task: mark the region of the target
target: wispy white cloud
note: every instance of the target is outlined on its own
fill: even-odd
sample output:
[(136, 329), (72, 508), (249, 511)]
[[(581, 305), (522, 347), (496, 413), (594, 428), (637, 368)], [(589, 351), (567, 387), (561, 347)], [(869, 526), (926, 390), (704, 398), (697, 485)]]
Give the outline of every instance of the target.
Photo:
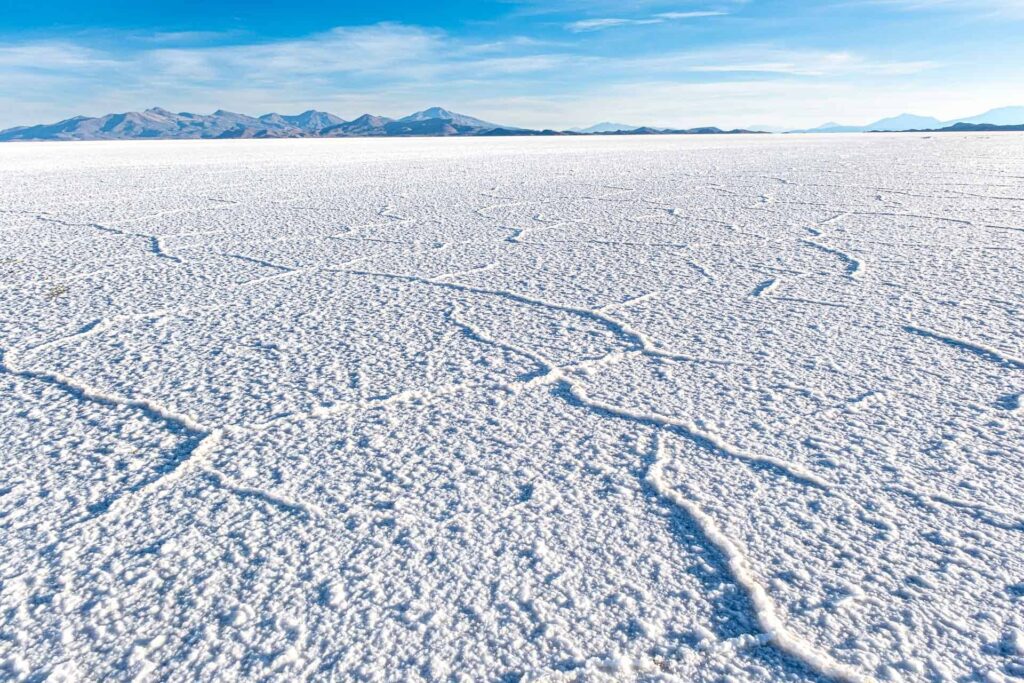
[(622, 66), (647, 73), (658, 72), (678, 72), (714, 74), (741, 73), (778, 74), (794, 76), (817, 77), (865, 74), (880, 76), (908, 75), (939, 67), (939, 63), (925, 60), (891, 61), (872, 59), (847, 51), (789, 50), (757, 45), (738, 45), (710, 50), (684, 51), (623, 60)]
[(658, 24), (673, 21), (707, 17), (724, 16), (727, 12), (707, 10), (709, 11), (665, 12), (638, 18), (624, 18), (618, 17), (596, 18), (580, 20), (567, 24), (566, 28), (575, 33), (601, 30), (623, 26), (634, 26)]
[(157, 44), (174, 43), (180, 44), (185, 43), (205, 43), (230, 39), (242, 35), (237, 31), (171, 31), (150, 33), (138, 36), (139, 41)]
[(301, 39), (197, 48), (163, 48), (143, 54), (142, 59), (152, 59), (169, 65), (183, 60), (191, 69), (200, 64), (210, 73), (233, 74), (248, 72), (262, 73), (269, 77), (286, 74), (296, 77), (312, 74), (334, 74), (383, 71), (419, 62), (437, 53), (444, 38), (439, 32), (396, 24), (381, 24), (367, 27), (342, 27)]
[(36, 71), (40, 70), (69, 71), (104, 68), (110, 66), (116, 62), (103, 52), (66, 41), (40, 41), (0, 46), (0, 68), (22, 71)]

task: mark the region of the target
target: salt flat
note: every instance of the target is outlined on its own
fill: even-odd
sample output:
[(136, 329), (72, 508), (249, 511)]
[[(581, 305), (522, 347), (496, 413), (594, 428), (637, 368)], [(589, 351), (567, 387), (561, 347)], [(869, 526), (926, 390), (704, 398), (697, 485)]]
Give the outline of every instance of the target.
[(0, 677), (33, 680), (735, 680), (1011, 680), (1024, 672), (1024, 135), (900, 135), (515, 139), (318, 140), (33, 144), (0, 146)]

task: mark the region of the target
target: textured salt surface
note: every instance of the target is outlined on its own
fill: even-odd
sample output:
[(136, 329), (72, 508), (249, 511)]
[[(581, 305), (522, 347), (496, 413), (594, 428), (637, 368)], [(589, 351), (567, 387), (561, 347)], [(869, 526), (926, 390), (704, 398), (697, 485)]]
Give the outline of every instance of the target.
[(0, 150), (0, 678), (226, 680), (1001, 680), (1024, 675), (1024, 135), (455, 140), (317, 140), (9, 145)]

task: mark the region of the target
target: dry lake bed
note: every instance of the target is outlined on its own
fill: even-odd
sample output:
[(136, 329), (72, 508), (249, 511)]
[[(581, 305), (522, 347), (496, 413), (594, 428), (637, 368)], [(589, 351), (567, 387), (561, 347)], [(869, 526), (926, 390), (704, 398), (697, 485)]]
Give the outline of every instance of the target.
[(27, 680), (292, 680), (998, 681), (1024, 678), (1024, 134), (844, 135), (32, 143), (0, 146), (0, 677)]

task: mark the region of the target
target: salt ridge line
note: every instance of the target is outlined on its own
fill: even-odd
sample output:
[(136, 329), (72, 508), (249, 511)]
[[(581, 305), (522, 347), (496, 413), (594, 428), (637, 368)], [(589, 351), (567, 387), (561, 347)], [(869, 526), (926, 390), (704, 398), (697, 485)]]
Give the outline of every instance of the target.
[(64, 374), (19, 369), (10, 365), (10, 351), (0, 350), (0, 371), (17, 377), (41, 381), (79, 398), (97, 403), (138, 409), (148, 416), (176, 426), (192, 436), (195, 442), (173, 465), (171, 469), (117, 495), (109, 497), (90, 506), (90, 516), (71, 522), (68, 528), (93, 521), (109, 514), (122, 514), (134, 501), (142, 499), (158, 489), (180, 480), (188, 473), (198, 468), (217, 486), (234, 494), (257, 498), (270, 505), (309, 518), (320, 516), (319, 511), (304, 504), (291, 501), (271, 492), (234, 483), (209, 463), (209, 456), (220, 444), (226, 431), (245, 431), (245, 428), (230, 425), (214, 428), (206, 427), (187, 414), (174, 412), (159, 404), (148, 399), (135, 399), (96, 389)]
[(640, 350), (643, 355), (682, 362), (701, 363), (730, 366), (746, 364), (739, 361), (703, 358), (684, 355), (661, 349), (645, 334), (597, 309), (590, 309), (556, 303), (519, 294), (505, 290), (487, 288), (453, 282), (448, 282), (416, 275), (338, 268), (331, 271), (363, 276), (388, 278), (483, 295), (496, 296), (527, 305), (540, 307), (584, 317), (598, 322), (619, 336), (629, 341)]
[[(284, 271), (236, 284), (235, 289), (261, 284), (265, 282), (307, 273), (341, 273), (353, 275), (381, 277), (414, 281), (435, 286), (455, 288), (473, 293), (503, 297), (517, 302), (595, 318), (604, 324), (632, 331), (631, 327), (606, 315), (608, 310), (622, 306), (624, 302), (616, 302), (589, 309), (558, 304), (504, 290), (489, 289), (461, 283), (444, 282), (440, 278), (448, 278), (469, 273), (447, 273), (439, 276), (427, 277), (417, 275), (376, 271), (351, 270), (345, 266), (382, 255), (378, 253), (361, 256), (337, 265), (293, 267), (267, 262), (268, 266)], [(644, 334), (635, 332), (647, 340), (648, 346), (641, 349), (643, 355), (656, 356), (680, 362), (704, 363), (728, 366), (749, 366), (749, 362), (689, 356), (662, 350)], [(788, 297), (773, 296), (773, 300), (841, 308), (867, 308), (861, 305)], [(548, 240), (543, 243), (596, 243), (613, 245), (664, 246), (687, 248), (688, 245), (661, 243), (638, 243), (588, 240)], [(732, 295), (721, 295), (719, 300), (741, 300), (744, 296)], [(406, 255), (435, 251), (441, 247), (432, 246)], [(775, 269), (801, 276), (809, 274), (804, 272)], [(408, 243), (392, 240), (365, 240), (402, 244)], [(451, 246), (458, 243), (446, 243)]]
[(1024, 361), (1008, 355), (996, 349), (980, 343), (961, 339), (939, 332), (918, 326), (908, 324), (903, 327), (904, 331), (914, 335), (934, 340), (961, 350), (967, 351), (990, 361), (1018, 370), (1024, 370)]
[(216, 486), (237, 496), (254, 498), (283, 511), (293, 514), (308, 520), (314, 517), (323, 518), (324, 514), (316, 507), (301, 502), (297, 502), (259, 488), (245, 486), (233, 480), (220, 471), (205, 465), (202, 470), (208, 479)]
[[(1010, 511), (997, 507), (959, 498), (955, 498), (942, 493), (926, 490), (919, 490), (907, 485), (892, 484), (885, 487), (885, 490), (907, 496), (932, 512), (939, 512), (934, 503), (946, 505), (958, 511), (972, 513), (975, 518), (994, 527), (1008, 531), (1024, 531), (1024, 519), (1017, 517)], [(1013, 521), (1007, 522), (999, 518), (1004, 518)]]
[(343, 413), (352, 413), (362, 410), (368, 410), (400, 404), (427, 404), (442, 397), (488, 387), (487, 383), (462, 382), (424, 389), (415, 388), (403, 390), (393, 394), (350, 402), (340, 402), (317, 405), (307, 412), (301, 413), (289, 413), (265, 422), (236, 427), (242, 431), (263, 431), (280, 424), (300, 424), (309, 420), (326, 418)]
[(647, 413), (609, 404), (590, 398), (584, 389), (568, 375), (565, 368), (560, 367), (533, 351), (495, 340), (461, 319), (454, 307), (449, 316), (453, 324), (461, 328), (472, 338), (482, 343), (526, 357), (541, 366), (542, 374), (520, 385), (507, 384), (507, 390), (514, 394), (536, 386), (560, 385), (564, 391), (560, 396), (568, 402), (599, 414), (606, 415), (657, 428), (667, 428), (713, 452), (738, 460), (770, 466), (798, 483), (827, 491), (831, 490), (830, 483), (799, 466), (768, 456), (748, 454), (730, 445), (718, 436), (700, 429), (692, 422), (653, 413)]
[(439, 280), (452, 278), (475, 274), (488, 271), (494, 268), (498, 265), (497, 262), (493, 261), (485, 265), (461, 270), (453, 271), (434, 276), (434, 278)]
[(819, 243), (811, 239), (803, 239), (801, 242), (818, 250), (832, 255), (838, 258), (846, 265), (845, 274), (849, 279), (854, 280), (858, 279), (863, 273), (863, 263), (859, 260), (840, 250)]
[(68, 376), (58, 373), (21, 369), (12, 364), (9, 350), (0, 350), (0, 371), (14, 376), (43, 382), (81, 399), (107, 405), (134, 408), (159, 421), (172, 424), (189, 434), (196, 440), (195, 444), (178, 459), (170, 471), (158, 475), (140, 486), (112, 499), (107, 499), (97, 506), (98, 514), (80, 521), (85, 522), (111, 512), (121, 512), (130, 500), (142, 497), (164, 484), (178, 480), (189, 470), (206, 459), (222, 438), (224, 428), (209, 428), (201, 424), (189, 415), (175, 412), (155, 402), (145, 399), (135, 399), (97, 389)]
[[(287, 266), (260, 259), (254, 259), (229, 253), (222, 253), (223, 256), (253, 262), (261, 266), (279, 270), (279, 272), (239, 283), (233, 286), (233, 289), (240, 289), (270, 281), (311, 273), (353, 272), (346, 267), (386, 254), (375, 253), (358, 256), (333, 266)], [(434, 243), (427, 247), (420, 248), (403, 255), (410, 256), (438, 251), (450, 247), (448, 243)]]
[(186, 317), (192, 315), (215, 311), (224, 308), (225, 304), (218, 304), (206, 307), (187, 307), (175, 310), (162, 308), (144, 312), (131, 314), (118, 314), (108, 317), (95, 319), (87, 323), (74, 332), (51, 339), (23, 349), (19, 352), (22, 360), (31, 355), (35, 355), (44, 351), (61, 346), (72, 341), (78, 340), (107, 331), (116, 326), (124, 323), (139, 320), (157, 320), (173, 317)]
[(654, 291), (629, 298), (619, 302), (614, 302), (606, 304), (594, 310), (606, 315), (610, 310), (625, 308), (642, 303), (659, 296), (660, 291)]
[(831, 485), (825, 480), (801, 467), (770, 456), (757, 455), (746, 453), (729, 444), (718, 436), (700, 429), (692, 422), (658, 414), (639, 411), (609, 404), (593, 399), (577, 384), (570, 380), (566, 380), (571, 394), (578, 402), (591, 409), (607, 413), (622, 418), (660, 428), (666, 428), (679, 433), (693, 441), (712, 450), (739, 460), (767, 465), (780, 471), (794, 481), (826, 491), (831, 491)]
[[(731, 539), (721, 532), (713, 520), (695, 505), (680, 496), (669, 486), (664, 483), (660, 475), (662, 446), (660, 432), (656, 428), (655, 437), (658, 451), (655, 461), (645, 478), (662, 497), (684, 509), (701, 529), (707, 539), (726, 557), (734, 581), (746, 592), (755, 610), (755, 616), (767, 639), (780, 649), (819, 673), (841, 683), (858, 683), (868, 680), (850, 667), (838, 663), (789, 631), (778, 616), (774, 603), (760, 584), (754, 578), (745, 559)], [(472, 337), (489, 344), (527, 357), (547, 369), (547, 373), (524, 384), (523, 388), (540, 385), (562, 384), (575, 394), (578, 387), (561, 369), (533, 352), (493, 340), (460, 319), (454, 306), (450, 316), (453, 323), (464, 328)], [(578, 397), (585, 407), (604, 411), (609, 408), (597, 402), (591, 402), (581, 390)], [(789, 474), (795, 474), (786, 464), (776, 461), (770, 464), (783, 467)], [(824, 481), (815, 477), (804, 482), (827, 486)], [(723, 443), (716, 438), (711, 443), (720, 450)], [(743, 458), (738, 452), (730, 450), (727, 454)], [(673, 422), (663, 426), (677, 426), (682, 423)], [(692, 439), (694, 434), (683, 434)], [(702, 435), (700, 440), (708, 440)]]
[[(221, 442), (226, 430), (244, 431), (244, 428), (231, 425), (213, 428), (202, 425), (188, 414), (175, 412), (149, 399), (136, 399), (97, 389), (62, 373), (20, 369), (10, 363), (11, 352), (0, 349), (0, 371), (19, 377), (43, 382), (81, 399), (107, 405), (138, 409), (151, 418), (176, 426), (191, 436), (195, 442), (167, 471), (123, 492), (87, 506), (91, 516), (73, 522), (67, 526), (72, 527), (94, 520), (111, 513), (120, 514), (135, 500), (144, 498), (154, 491), (178, 480), (197, 467), (202, 469), (213, 483), (236, 494), (254, 497), (279, 508), (293, 511), (302, 510), (305, 517), (313, 517), (316, 511), (303, 504), (288, 501), (270, 492), (234, 484), (223, 474), (208, 463), (210, 454)], [(122, 315), (96, 320), (82, 327), (78, 332), (46, 342), (26, 350), (23, 355), (58, 346), (69, 341), (107, 330), (118, 323), (131, 320), (183, 315), (189, 311), (171, 311), (163, 309), (135, 315)], [(203, 310), (215, 310), (222, 307), (214, 306)]]
[(715, 275), (703, 265), (691, 259), (686, 259), (686, 263), (704, 278), (713, 283), (714, 283), (718, 280)]
[(644, 478), (661, 497), (685, 511), (701, 530), (703, 534), (727, 560), (732, 578), (746, 593), (753, 606), (757, 621), (764, 634), (773, 645), (806, 665), (816, 672), (840, 683), (859, 683), (870, 680), (848, 665), (837, 662), (831, 657), (789, 630), (779, 616), (774, 602), (754, 576), (745, 557), (735, 542), (719, 529), (715, 521), (693, 502), (680, 495), (663, 477), (664, 461), (664, 447), (660, 432), (655, 432), (655, 458)]
[(213, 430), (201, 424), (187, 414), (178, 413), (150, 400), (131, 398), (97, 389), (61, 373), (21, 369), (11, 362), (11, 351), (0, 349), (0, 371), (19, 377), (43, 381), (87, 400), (102, 404), (127, 407), (139, 409), (160, 421), (175, 424), (185, 431), (195, 434), (209, 435)]
[(149, 251), (157, 257), (165, 259), (181, 264), (181, 259), (163, 250), (159, 236), (143, 233), (126, 231), (98, 223), (76, 223), (39, 214), (36, 218), (41, 221), (62, 225), (66, 227), (86, 227), (95, 229), (100, 231), (125, 237), (132, 237), (146, 240), (149, 245)]

